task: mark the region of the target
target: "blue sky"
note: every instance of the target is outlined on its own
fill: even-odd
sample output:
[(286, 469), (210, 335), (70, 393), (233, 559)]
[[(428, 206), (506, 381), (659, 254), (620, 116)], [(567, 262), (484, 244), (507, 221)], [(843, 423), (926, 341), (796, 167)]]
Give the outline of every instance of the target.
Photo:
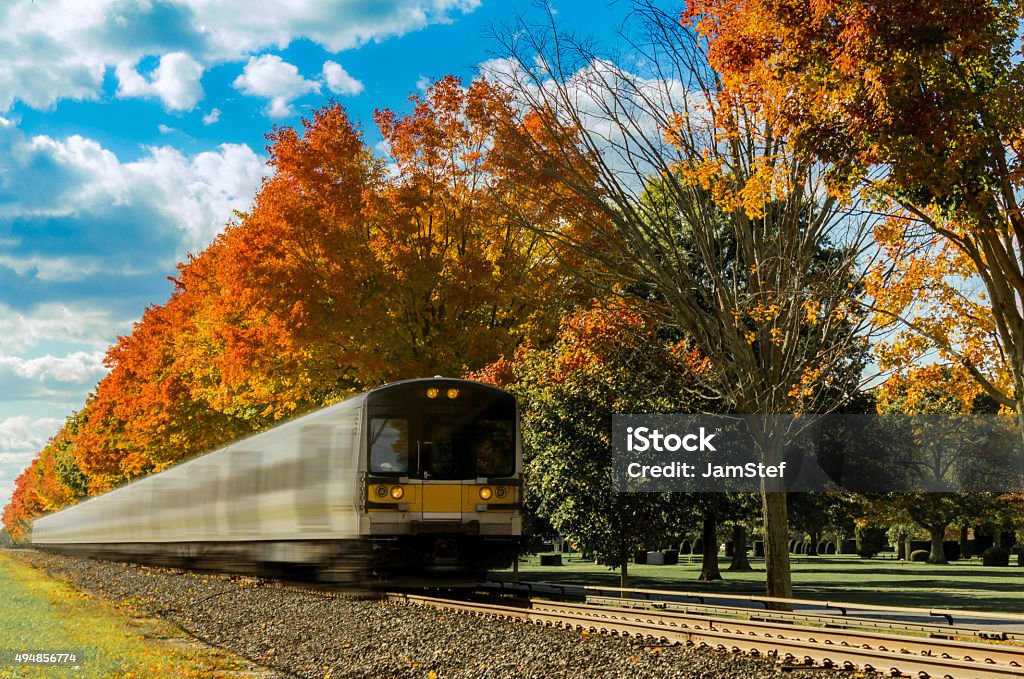
[[(299, 126), (301, 117), (334, 98), (362, 125), (369, 144), (379, 141), (371, 117), (374, 108), (410, 109), (407, 99), (431, 81), (451, 72), (471, 79), (500, 47), (488, 37), (492, 26), (538, 10), (529, 0), (295, 0), (291, 2), (222, 0), (19, 0), (0, 6), (0, 506), (6, 504), (18, 474), (106, 373), (101, 361), (109, 345), (128, 331), (147, 305), (166, 301), (175, 264), (208, 244), (235, 210), (247, 209), (266, 171), (265, 134), (275, 125)], [(614, 3), (556, 0), (551, 5), (563, 26), (608, 38), (628, 8)]]

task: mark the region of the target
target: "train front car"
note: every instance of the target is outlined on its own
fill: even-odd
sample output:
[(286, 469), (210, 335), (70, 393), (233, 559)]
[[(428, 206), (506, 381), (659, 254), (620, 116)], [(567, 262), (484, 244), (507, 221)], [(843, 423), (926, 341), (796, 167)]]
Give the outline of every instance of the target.
[(436, 378), (404, 381), (376, 389), (366, 394), (362, 426), (362, 495), (364, 502), (359, 533), (371, 542), (375, 571), (395, 580), (410, 576), (448, 578), (460, 575), (475, 579), (488, 569), (509, 567), (517, 555), (521, 531), (522, 461), (516, 398), (498, 388), (462, 380)]

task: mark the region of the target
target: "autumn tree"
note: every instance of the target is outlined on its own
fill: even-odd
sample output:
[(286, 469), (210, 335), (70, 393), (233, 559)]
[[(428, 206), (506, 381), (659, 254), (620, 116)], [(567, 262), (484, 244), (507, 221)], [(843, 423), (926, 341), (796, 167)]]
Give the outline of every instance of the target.
[(871, 285), (882, 321), (900, 320), (902, 327), (881, 358), (903, 372), (908, 384), (936, 385), (937, 367), (920, 364), (921, 356), (935, 356), (956, 368), (957, 376), (946, 384), (970, 398), (980, 389), (1024, 420), (1024, 266), (1020, 253), (1024, 222), (1019, 205), (1024, 126), (1024, 64), (1020, 52), (1020, 9), (1017, 4), (985, 0), (905, 0), (867, 3), (836, 0), (808, 4), (789, 0), (699, 0), (690, 4), (684, 16), (710, 43), (710, 61), (725, 74), (726, 87), (753, 102), (766, 102), (764, 107), (804, 151), (834, 164), (834, 183), (862, 186), (892, 215), (879, 232), (879, 242), (891, 257)]
[[(638, 305), (613, 304), (579, 311), (564, 319), (553, 349), (520, 349), (512, 360), (501, 360), (477, 374), (474, 378), (498, 384), (518, 395), (522, 412), (526, 493), (535, 512), (597, 562), (620, 569), (622, 587), (628, 586), (628, 562), (637, 551), (662, 542), (666, 535), (678, 533), (680, 521), (693, 509), (690, 499), (673, 493), (618, 493), (612, 483), (612, 416), (617, 413), (691, 411), (700, 404), (694, 394), (701, 388), (693, 380), (705, 364), (686, 343), (663, 335), (654, 317)], [(713, 539), (715, 558), (717, 562), (717, 541)]]
[[(690, 337), (709, 362), (703, 379), (716, 390), (717, 410), (749, 414), (818, 412), (834, 407), (832, 385), (850, 379), (852, 358), (861, 344), (862, 323), (849, 296), (858, 289), (856, 263), (865, 242), (866, 222), (855, 213), (848, 197), (826, 192), (822, 166), (802, 160), (769, 120), (723, 89), (700, 40), (673, 16), (642, 5), (628, 26), (642, 32), (628, 42), (627, 62), (644, 71), (634, 74), (599, 56), (586, 44), (560, 32), (555, 24), (516, 26), (504, 36), (509, 58), (498, 65), (493, 76), (515, 92), (526, 111), (518, 131), (532, 152), (528, 175), (555, 178), (564, 191), (593, 207), (582, 219), (601, 242), (621, 247), (597, 249), (520, 215), (532, 228), (558, 242), (569, 241), (601, 269), (656, 294), (664, 322)], [(772, 481), (766, 481), (762, 500), (769, 595), (791, 597), (785, 495)], [(778, 418), (755, 418), (752, 431), (766, 464), (776, 460), (784, 434)], [(661, 201), (643, 200), (651, 176), (660, 180)], [(520, 193), (532, 196), (529, 184)]]
[[(465, 86), (449, 76), (412, 99), (412, 113), (376, 112), (387, 155), (377, 156), (339, 104), (328, 104), (303, 123), (303, 129), (277, 128), (268, 136), (272, 175), (265, 180), (249, 213), (239, 214), (209, 246), (179, 265), (170, 299), (147, 309), (128, 335), (121, 337), (105, 356), (109, 370), (52, 453), (46, 451), (21, 478), (13, 501), (4, 512), (12, 534), (22, 536), (29, 520), (81, 496), (83, 489), (95, 494), (215, 448), (243, 434), (387, 381), (438, 373), (451, 375), (479, 367), (529, 341), (541, 342), (553, 337), (562, 314), (586, 298), (564, 270), (564, 259), (573, 257), (508, 217), (503, 206), (518, 187), (492, 160), (517, 156), (516, 138), (501, 135), (514, 111), (507, 95), (481, 79)], [(570, 203), (528, 205), (524, 199), (520, 206), (538, 219), (565, 224), (576, 208)]]
[(561, 314), (581, 299), (560, 268), (556, 254), (546, 241), (510, 220), (503, 212), (501, 197), (512, 189), (492, 164), (491, 154), (518, 155), (496, 132), (513, 113), (506, 96), (481, 79), (467, 86), (448, 76), (412, 99), (413, 111), (404, 116), (385, 109), (375, 114), (392, 165), (390, 169), (366, 147), (359, 131), (337, 104), (319, 110), (301, 132), (283, 127), (270, 135), (272, 176), (263, 187), (252, 210), (218, 237), (215, 264), (190, 277), (219, 295), (205, 294), (214, 307), (204, 310), (198, 345), (205, 350), (192, 363), (213, 404), (242, 412), (261, 404), (263, 416), (277, 417), (378, 383), (427, 374), (457, 374), (514, 351), (524, 340), (551, 337)]

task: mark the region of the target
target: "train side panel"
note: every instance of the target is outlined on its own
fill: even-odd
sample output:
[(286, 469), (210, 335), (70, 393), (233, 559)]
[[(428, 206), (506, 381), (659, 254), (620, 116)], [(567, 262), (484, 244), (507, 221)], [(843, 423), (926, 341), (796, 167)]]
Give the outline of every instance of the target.
[(37, 519), (32, 529), (34, 545), (96, 545), (174, 543), (185, 545), (216, 542), (343, 540), (356, 536), (358, 499), (357, 473), (360, 397), (354, 398), (241, 440), (216, 451), (142, 479), (58, 513)]

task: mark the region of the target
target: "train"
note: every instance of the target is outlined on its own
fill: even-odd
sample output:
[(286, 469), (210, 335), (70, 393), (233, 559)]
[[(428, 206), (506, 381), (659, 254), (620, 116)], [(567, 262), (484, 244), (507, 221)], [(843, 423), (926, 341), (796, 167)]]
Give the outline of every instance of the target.
[(434, 377), (389, 383), (280, 424), (34, 521), (30, 541), (35, 548), (68, 554), (190, 568), (306, 578), (341, 584), (477, 581), (489, 570), (509, 567), (518, 556), (523, 507), (522, 448), (518, 403), (512, 394), (493, 386), (461, 379)]

